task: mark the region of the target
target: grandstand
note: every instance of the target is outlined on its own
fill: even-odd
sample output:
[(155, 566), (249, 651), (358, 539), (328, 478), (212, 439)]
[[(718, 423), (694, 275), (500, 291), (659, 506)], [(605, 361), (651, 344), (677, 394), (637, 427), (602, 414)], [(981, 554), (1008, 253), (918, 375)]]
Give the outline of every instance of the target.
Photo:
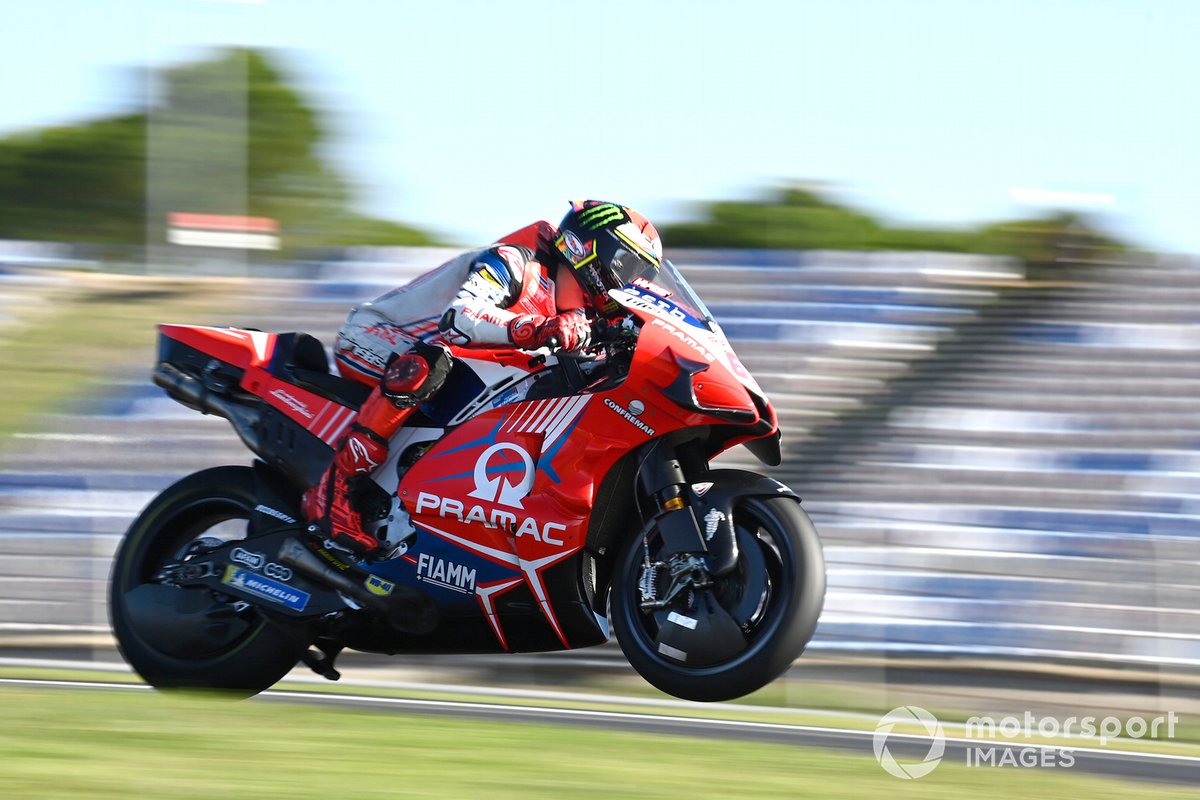
[[(1200, 485), (1200, 362), (1192, 353), (1200, 331), (1200, 269), (1181, 263), (1066, 266), (1056, 282), (1031, 281), (1008, 259), (952, 255), (704, 251), (673, 254), (780, 410), (786, 460), (775, 474), (798, 489), (824, 538), (829, 568), (829, 599), (812, 648), (825, 651), (968, 655), (1191, 667), (1200, 666), (1198, 499)], [(45, 420), (59, 435), (82, 437), (65, 465), (53, 438), (31, 439), (7, 453), (0, 476), (0, 607), (9, 623), (105, 630), (102, 602), (108, 559), (127, 520), (173, 477), (210, 464), (244, 461), (245, 454), (223, 421), (200, 417), (168, 401), (145, 379), (147, 364), (134, 364), (85, 409)], [(303, 301), (304, 328), (329, 341), (349, 306), (406, 280), (446, 256), (441, 250), (353, 251), (320, 281), (265, 281), (232, 323), (285, 330)], [(143, 469), (123, 457), (128, 442), (187, 441), (154, 455)], [(721, 460), (759, 469), (741, 447)], [(65, 590), (89, 585), (84, 600)]]
[[(886, 311), (898, 342), (909, 342), (933, 323), (933, 348), (903, 361), (879, 351), (831, 360), (832, 338), (793, 344), (795, 371), (786, 378), (769, 369), (764, 378), (793, 418), (813, 394), (817, 410), (841, 405), (843, 413), (791, 428), (783, 477), (799, 487), (827, 545), (831, 592), (814, 647), (912, 653), (952, 653), (1200, 666), (1200, 617), (1196, 610), (1200, 545), (1196, 524), (1200, 431), (1200, 365), (1192, 346), (1199, 332), (1200, 271), (1188, 265), (1130, 264), (1063, 266), (1065, 280), (1050, 286), (1014, 282), (984, 301), (973, 293), (913, 316), (896, 315), (890, 302), (853, 315), (881, 324)], [(920, 296), (928, 277), (917, 270), (896, 277), (898, 287)], [(882, 380), (871, 392), (831, 392), (830, 366), (840, 367), (844, 389)], [(801, 265), (792, 275), (828, 294), (829, 278)], [(857, 289), (873, 274), (861, 270), (846, 275)], [(952, 332), (934, 323), (954, 319)]]

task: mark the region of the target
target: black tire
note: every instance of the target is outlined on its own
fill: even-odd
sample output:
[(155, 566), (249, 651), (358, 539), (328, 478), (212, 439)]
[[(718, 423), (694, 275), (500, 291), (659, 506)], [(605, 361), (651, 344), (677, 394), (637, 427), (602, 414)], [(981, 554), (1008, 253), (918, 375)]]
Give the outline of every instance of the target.
[(661, 653), (658, 644), (663, 618), (672, 608), (655, 612), (642, 610), (640, 584), (647, 545), (654, 560), (658, 537), (653, 530), (645, 537), (635, 536), (623, 546), (615, 570), (610, 597), (612, 620), (616, 637), (627, 659), (640, 675), (663, 692), (692, 701), (718, 701), (738, 698), (765, 686), (783, 673), (804, 650), (815, 629), (825, 595), (825, 568), (821, 546), (815, 527), (795, 499), (784, 497), (744, 497), (733, 508), (734, 523), (741, 552), (736, 570), (719, 580), (703, 602), (713, 601), (734, 619), (746, 641), (743, 649), (716, 663), (691, 665)]
[[(227, 539), (245, 538), (245, 526), (239, 522), (248, 519), (256, 504), (254, 472), (250, 467), (227, 466), (208, 469), (183, 478), (158, 495), (130, 526), (115, 556), (110, 585), (110, 617), (117, 643), (124, 658), (145, 681), (158, 688), (203, 688), (250, 696), (269, 688), (292, 669), (310, 643), (306, 626), (269, 621), (252, 608), (229, 617), (230, 621), (209, 649), (182, 657), (171, 653), (179, 644), (170, 633), (138, 627), (129, 613), (127, 595), (138, 588), (155, 584), (154, 575), (167, 562), (178, 560), (188, 545), (224, 523)], [(172, 588), (173, 592), (190, 593), (180, 607), (196, 601), (233, 612), (228, 599), (201, 588)]]

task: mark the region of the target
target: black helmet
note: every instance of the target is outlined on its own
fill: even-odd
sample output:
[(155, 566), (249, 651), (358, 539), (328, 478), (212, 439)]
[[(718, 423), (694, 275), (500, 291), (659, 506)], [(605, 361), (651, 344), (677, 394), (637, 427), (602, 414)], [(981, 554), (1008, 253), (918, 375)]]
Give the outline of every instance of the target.
[(569, 266), (593, 308), (602, 309), (608, 303), (607, 290), (620, 288), (639, 277), (650, 277), (660, 268), (662, 260), (662, 244), (656, 229), (644, 216), (624, 206), (593, 200), (573, 201), (572, 207), (560, 223), (554, 245)]

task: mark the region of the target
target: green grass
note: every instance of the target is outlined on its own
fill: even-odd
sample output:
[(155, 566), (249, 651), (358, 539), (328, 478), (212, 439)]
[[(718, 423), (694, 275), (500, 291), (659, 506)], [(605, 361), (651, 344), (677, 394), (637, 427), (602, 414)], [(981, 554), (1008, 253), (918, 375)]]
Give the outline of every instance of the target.
[(885, 774), (871, 757), (818, 749), (683, 737), (669, 737), (546, 725), (495, 723), (382, 712), (359, 712), (262, 701), (235, 703), (215, 698), (135, 692), (65, 691), (5, 687), (0, 698), (0, 798), (212, 798), (216, 797), (359, 798), (386, 797), (606, 798), (647, 797), (676, 798), (780, 797), (795, 798), (945, 798), (1005, 796), (1017, 793), (1040, 798), (1162, 798), (1194, 796), (1191, 790), (1149, 787), (1062, 771), (971, 768), (945, 762), (920, 781), (902, 781)]
[(229, 304), (230, 282), (80, 274), (72, 276), (67, 287), (50, 290), (43, 308), (10, 329), (0, 331), (0, 374), (4, 374), (6, 391), (0, 393), (0, 443), (13, 433), (28, 429), (35, 414), (62, 410), (64, 403), (86, 393), (94, 380), (137, 360), (144, 359), (147, 376), (152, 366), (150, 359), (156, 334), (156, 323), (176, 319), (197, 321), (200, 315), (207, 317), (222, 303)]
[[(305, 682), (286, 679), (274, 687), (275, 691), (353, 695), (369, 694), (377, 697), (508, 705), (534, 705), (558, 708), (684, 717), (702, 716), (706, 718), (873, 731), (884, 709), (874, 709), (866, 713), (848, 712), (818, 705), (803, 706), (783, 705), (772, 707), (757, 705), (715, 703), (698, 707), (677, 705), (675, 699), (657, 692), (652, 695), (606, 691), (589, 692), (589, 697), (556, 696), (531, 698), (515, 694), (506, 694), (504, 689), (467, 692), (436, 688), (378, 685), (365, 686), (351, 681), (332, 683), (323, 681)], [(1187, 716), (1180, 716), (1172, 738), (1165, 738), (1166, 728), (1161, 728), (1161, 738), (1115, 738), (1103, 744), (1094, 738), (1041, 736), (1036, 731), (1028, 738), (983, 738), (980, 743), (1006, 742), (1015, 746), (1030, 744), (1051, 744), (1069, 747), (1088, 747), (1200, 758), (1200, 728)], [(140, 682), (137, 676), (124, 672), (13, 667), (0, 667), (0, 678), (19, 678), (117, 683)], [(932, 708), (932, 713), (943, 722), (947, 736), (963, 737), (967, 732), (962, 724), (969, 715), (958, 717), (952, 712)], [(922, 729), (901, 727), (896, 731), (920, 734)]]

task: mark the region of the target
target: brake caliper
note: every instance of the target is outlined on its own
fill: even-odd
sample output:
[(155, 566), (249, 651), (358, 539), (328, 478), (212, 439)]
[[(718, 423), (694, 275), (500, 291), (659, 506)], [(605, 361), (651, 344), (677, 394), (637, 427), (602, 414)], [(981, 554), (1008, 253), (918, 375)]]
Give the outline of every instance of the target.
[[(645, 560), (639, 586), (641, 594), (641, 608), (646, 609), (664, 608), (685, 590), (690, 588), (705, 589), (713, 585), (712, 581), (702, 557), (696, 554), (679, 553), (672, 556), (668, 562), (650, 562), (648, 556)], [(659, 583), (665, 583), (665, 592), (660, 598), (658, 591)]]

